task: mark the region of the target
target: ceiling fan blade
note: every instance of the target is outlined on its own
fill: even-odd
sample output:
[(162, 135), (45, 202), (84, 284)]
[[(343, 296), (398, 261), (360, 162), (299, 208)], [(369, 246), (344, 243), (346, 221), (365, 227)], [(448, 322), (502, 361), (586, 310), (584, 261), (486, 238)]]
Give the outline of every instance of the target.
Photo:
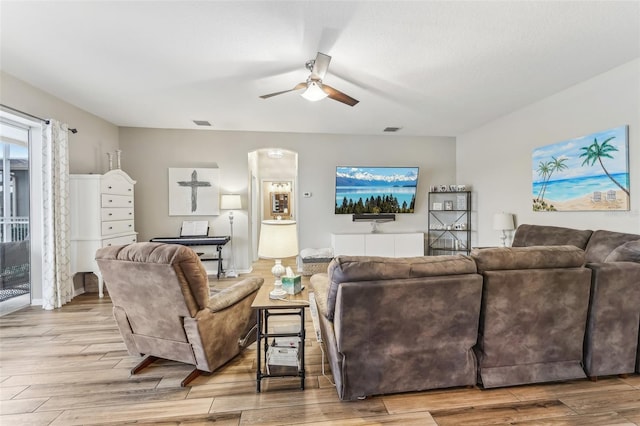
[(287, 90), (259, 96), (260, 98), (265, 99), (275, 96), (279, 95), (293, 91), (299, 90), (307, 87), (307, 83), (298, 83), (294, 88)]
[(328, 69), (331, 60), (331, 56), (318, 52), (316, 57), (312, 71), (312, 78), (317, 78), (321, 80), (323, 79)]
[(332, 99), (346, 104), (350, 106), (356, 105), (359, 101), (332, 87), (325, 84), (323, 84), (323, 90), (328, 93), (328, 97)]

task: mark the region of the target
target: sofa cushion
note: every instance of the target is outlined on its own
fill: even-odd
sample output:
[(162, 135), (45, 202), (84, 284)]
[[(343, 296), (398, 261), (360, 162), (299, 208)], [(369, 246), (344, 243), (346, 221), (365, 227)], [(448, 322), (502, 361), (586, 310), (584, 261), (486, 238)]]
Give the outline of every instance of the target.
[(605, 262), (619, 262), (623, 261), (640, 263), (640, 240), (636, 240), (634, 241), (630, 241), (626, 243), (619, 246), (615, 249), (606, 257)]
[(553, 268), (563, 268), (580, 267), (584, 265), (584, 251), (572, 245), (563, 245), (561, 246), (543, 246), (521, 247), (487, 248), (477, 248), (472, 250), (471, 256), (475, 261), (479, 272), (498, 270), (548, 269)]
[(587, 246), (585, 255), (587, 263), (593, 263), (604, 262), (607, 257), (618, 247), (630, 241), (635, 241), (640, 239), (640, 235), (608, 231), (604, 230), (597, 230), (592, 235)]
[(476, 266), (472, 259), (466, 256), (457, 255), (455, 256), (429, 256), (405, 258), (372, 257), (366, 256), (340, 256), (332, 260), (328, 268), (328, 274), (330, 282), (327, 294), (327, 318), (333, 319), (338, 289), (341, 283), (346, 282), (376, 281), (464, 274), (473, 274), (477, 272)]
[(533, 225), (524, 224), (517, 227), (512, 244), (513, 247), (540, 246), (563, 245), (572, 245), (585, 250), (592, 234), (592, 230), (580, 230), (568, 228), (551, 226)]

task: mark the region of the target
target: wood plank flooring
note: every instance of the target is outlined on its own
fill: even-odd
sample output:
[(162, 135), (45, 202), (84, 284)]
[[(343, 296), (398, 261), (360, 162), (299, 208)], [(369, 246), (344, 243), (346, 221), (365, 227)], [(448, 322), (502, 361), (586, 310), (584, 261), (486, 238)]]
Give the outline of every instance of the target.
[[(256, 344), (214, 374), (197, 378), (190, 387), (181, 388), (179, 384), (192, 367), (169, 361), (161, 361), (130, 378), (129, 371), (140, 359), (128, 355), (111, 313), (112, 306), (109, 298), (99, 299), (95, 292), (78, 297), (58, 311), (45, 311), (35, 306), (0, 317), (0, 425), (80, 425), (103, 424), (204, 425), (281, 425), (286, 424), (359, 426), (388, 424), (407, 425), (640, 425), (640, 376), (602, 378), (596, 382), (580, 380), (570, 382), (486, 390), (462, 388), (372, 397), (362, 401), (340, 402), (329, 379), (322, 374), (322, 354), (312, 332), (313, 327), (308, 315), (306, 350), (307, 375), (305, 391), (299, 390), (299, 379), (264, 379), (262, 393), (256, 394), (255, 387)], [(266, 285), (271, 285), (270, 262), (257, 262), (253, 273), (265, 276)], [(214, 280), (212, 284), (224, 286), (235, 280)]]

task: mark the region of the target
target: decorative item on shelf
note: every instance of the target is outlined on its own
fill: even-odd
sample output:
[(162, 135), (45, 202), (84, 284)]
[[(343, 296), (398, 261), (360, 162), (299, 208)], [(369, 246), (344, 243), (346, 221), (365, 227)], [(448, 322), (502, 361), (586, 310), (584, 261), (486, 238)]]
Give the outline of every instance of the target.
[(502, 248), (506, 246), (506, 240), (507, 238), (506, 231), (510, 231), (515, 229), (514, 224), (513, 215), (509, 213), (502, 212), (500, 213), (495, 213), (493, 217), (493, 229), (502, 232), (500, 239)]
[(463, 192), (467, 190), (466, 185), (462, 184), (464, 185), (458, 185), (456, 186), (456, 190), (459, 192)]
[(117, 169), (121, 169), (121, 156), (122, 150), (118, 149), (117, 151), (116, 149), (116, 167)]
[(114, 170), (113, 169), (113, 158), (112, 153), (108, 152), (107, 154), (108, 158), (108, 171)]
[(292, 257), (298, 255), (297, 228), (296, 221), (290, 220), (263, 220), (261, 227), (258, 248), (258, 257), (275, 260), (275, 264), (271, 271), (275, 278), (274, 288), (270, 293), (270, 298), (275, 299), (279, 299), (285, 297), (287, 293), (282, 287), (282, 282), (281, 278), (285, 273), (285, 268), (282, 264), (282, 258)]
[(453, 201), (449, 200), (445, 200), (444, 203), (444, 210), (453, 210)]
[(447, 190), (448, 186), (443, 184), (442, 184), (440, 185), (439, 186), (439, 192), (447, 192)]
[(439, 202), (434, 202), (432, 206), (432, 210), (443, 210), (443, 203)]
[(466, 210), (467, 208), (467, 204), (466, 195), (462, 194), (458, 195), (456, 195), (456, 209), (459, 210)]
[(235, 267), (234, 253), (233, 246), (233, 210), (241, 210), (241, 196), (237, 194), (223, 194), (221, 197), (220, 206), (221, 210), (229, 210), (230, 236), (230, 249), (229, 264), (225, 273), (225, 277), (231, 277), (233, 278), (238, 276)]

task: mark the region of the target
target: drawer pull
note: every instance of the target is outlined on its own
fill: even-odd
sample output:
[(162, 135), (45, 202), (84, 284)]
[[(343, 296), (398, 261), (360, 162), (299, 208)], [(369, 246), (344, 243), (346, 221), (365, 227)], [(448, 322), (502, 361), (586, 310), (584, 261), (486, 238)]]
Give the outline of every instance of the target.
[(130, 224), (127, 226), (130, 228), (133, 226)]
[(130, 200), (127, 202), (130, 204), (133, 202)]
[(111, 225), (109, 228), (110, 230), (114, 228), (112, 227)]
[(112, 216), (114, 214), (110, 213), (109, 212), (108, 216)]
[(108, 189), (112, 189), (112, 186), (108, 186)]
[(110, 203), (114, 201), (111, 199), (108, 200), (109, 204)]

